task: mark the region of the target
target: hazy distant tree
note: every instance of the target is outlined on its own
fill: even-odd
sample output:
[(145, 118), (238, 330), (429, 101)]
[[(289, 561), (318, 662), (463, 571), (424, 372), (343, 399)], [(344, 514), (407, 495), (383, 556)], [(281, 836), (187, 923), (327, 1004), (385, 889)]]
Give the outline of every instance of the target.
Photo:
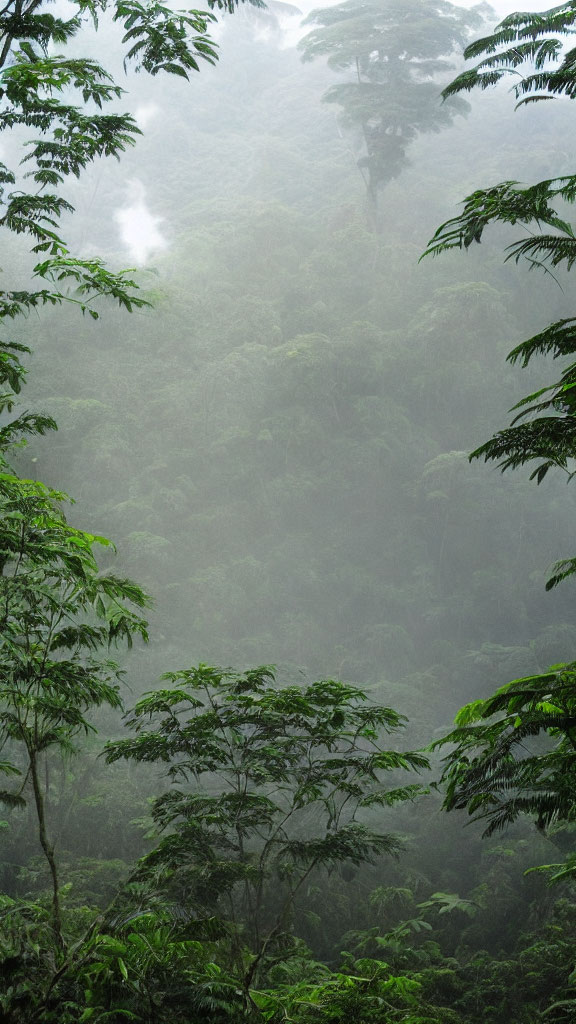
[(372, 220), (375, 220), (379, 191), (407, 165), (407, 149), (419, 134), (438, 131), (450, 125), (456, 115), (466, 112), (469, 106), (461, 101), (442, 104), (439, 92), (438, 78), (453, 66), (445, 58), (463, 45), (470, 31), (482, 24), (481, 12), (485, 5), (465, 11), (444, 0), (346, 0), (334, 6), (313, 10), (304, 23), (317, 25), (299, 44), (305, 61), (327, 56), (330, 68), (339, 73), (353, 71), (353, 79), (332, 86), (323, 98), (342, 107), (342, 126), (359, 130), (364, 152), (358, 162), (365, 181)]

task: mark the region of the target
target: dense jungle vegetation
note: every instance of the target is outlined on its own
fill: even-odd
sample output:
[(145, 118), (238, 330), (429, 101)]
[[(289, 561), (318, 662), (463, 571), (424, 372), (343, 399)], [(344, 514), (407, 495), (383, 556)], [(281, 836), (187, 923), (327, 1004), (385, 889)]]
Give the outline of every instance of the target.
[[(178, 11), (151, 0), (78, 0), (50, 7), (39, 0), (9, 0), (0, 11), (0, 197), (4, 247), (0, 318), (0, 570), (0, 1021), (10, 1024), (226, 1024), (239, 1023), (565, 1024), (576, 1016), (576, 699), (572, 488), (576, 333), (571, 288), (576, 242), (569, 218), (576, 191), (572, 153), (576, 0), (541, 14), (498, 16), (485, 4), (464, 8), (439, 0), (350, 0), (313, 10), (216, 0), (208, 12)], [(559, 380), (549, 386), (550, 357), (564, 364)], [(510, 76), (521, 110), (498, 84)]]

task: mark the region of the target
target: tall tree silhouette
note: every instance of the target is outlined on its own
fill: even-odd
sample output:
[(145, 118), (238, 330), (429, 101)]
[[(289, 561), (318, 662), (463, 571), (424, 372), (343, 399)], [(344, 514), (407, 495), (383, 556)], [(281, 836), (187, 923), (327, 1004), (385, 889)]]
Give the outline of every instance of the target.
[(464, 44), (470, 32), (482, 24), (481, 7), (465, 11), (444, 0), (346, 0), (332, 7), (313, 10), (304, 23), (317, 26), (299, 43), (304, 62), (327, 56), (329, 66), (336, 72), (352, 71), (353, 79), (332, 86), (324, 95), (324, 100), (339, 105), (342, 111), (341, 124), (346, 129), (356, 131), (362, 150), (358, 165), (365, 180), (370, 222), (377, 227), (378, 197), (383, 187), (407, 166), (407, 149), (419, 134), (439, 131), (450, 125), (457, 114), (464, 114), (469, 107), (459, 97), (442, 105), (437, 78), (452, 67), (446, 57)]

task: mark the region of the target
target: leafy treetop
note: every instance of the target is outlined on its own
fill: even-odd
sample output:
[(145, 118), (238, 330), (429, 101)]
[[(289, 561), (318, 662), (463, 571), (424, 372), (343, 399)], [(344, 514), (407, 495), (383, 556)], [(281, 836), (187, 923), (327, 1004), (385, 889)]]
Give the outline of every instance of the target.
[(386, 773), (427, 768), (423, 754), (383, 749), (379, 735), (397, 730), (403, 718), (392, 709), (368, 703), (362, 690), (328, 679), (305, 686), (276, 687), (270, 667), (239, 673), (203, 666), (165, 675), (174, 688), (154, 691), (140, 700), (126, 721), (136, 735), (107, 745), (107, 761), (126, 759), (165, 764), (171, 787), (153, 803), (153, 819), (163, 835), (155, 849), (142, 861), (141, 873), (203, 913), (220, 913), (243, 927), (254, 955), (244, 975), (246, 990), (287, 929), (287, 919), (298, 893), (313, 870), (350, 862), (356, 865), (397, 849), (396, 837), (375, 831), (358, 819), (363, 809), (385, 807), (416, 797), (421, 787), (409, 782), (386, 788), (381, 777)]

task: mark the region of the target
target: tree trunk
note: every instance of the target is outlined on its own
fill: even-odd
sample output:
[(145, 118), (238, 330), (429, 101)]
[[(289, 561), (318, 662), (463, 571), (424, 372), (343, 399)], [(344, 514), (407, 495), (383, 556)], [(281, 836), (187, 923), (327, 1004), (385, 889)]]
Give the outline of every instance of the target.
[(52, 884), (52, 927), (57, 947), (62, 950), (65, 948), (62, 932), (62, 927), (58, 872), (54, 852), (54, 848), (48, 837), (46, 826), (45, 805), (39, 778), (37, 757), (36, 753), (29, 751), (30, 759), (30, 770), (37, 816), (39, 841), (49, 866)]

